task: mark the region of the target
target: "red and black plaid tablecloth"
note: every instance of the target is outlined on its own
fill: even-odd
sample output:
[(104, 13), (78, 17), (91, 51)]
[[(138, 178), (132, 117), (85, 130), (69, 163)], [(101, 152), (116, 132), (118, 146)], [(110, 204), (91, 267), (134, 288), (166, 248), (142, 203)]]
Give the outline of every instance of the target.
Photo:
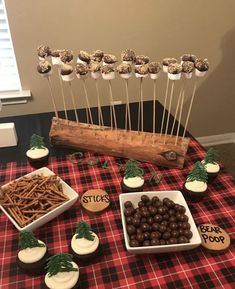
[[(180, 288), (235, 288), (235, 250), (234, 246), (235, 232), (235, 186), (232, 177), (223, 170), (213, 184), (209, 184), (208, 195), (202, 202), (196, 203), (187, 202), (197, 225), (201, 223), (211, 223), (219, 225), (229, 233), (232, 240), (231, 248), (225, 253), (215, 255), (205, 251), (200, 247), (189, 251), (166, 254), (144, 255), (132, 255), (125, 250), (118, 196), (122, 191), (120, 185), (122, 177), (120, 170), (120, 165), (126, 163), (125, 159), (86, 153), (79, 164), (70, 163), (69, 155), (51, 158), (48, 167), (58, 175), (81, 195), (85, 191), (92, 188), (102, 188), (108, 192), (112, 201), (111, 208), (106, 212), (97, 216), (89, 216), (81, 210), (78, 202), (69, 210), (34, 232), (37, 237), (47, 243), (50, 253), (68, 252), (70, 240), (74, 232), (76, 222), (82, 219), (91, 224), (92, 228), (100, 237), (102, 252), (102, 259), (88, 266), (80, 267), (80, 288), (130, 288), (146, 289), (155, 288), (169, 289)], [(16, 257), (18, 249), (18, 232), (4, 214), (0, 212), (0, 288), (19, 288), (23, 289), (30, 288), (40, 288), (45, 276), (33, 278), (21, 272), (16, 265)], [(145, 190), (180, 190), (194, 162), (204, 157), (204, 150), (196, 141), (192, 140), (188, 152), (184, 169), (164, 169), (148, 163), (142, 163), (141, 166), (144, 170), (146, 179)], [(34, 170), (26, 162), (0, 164), (0, 185), (4, 184)], [(153, 170), (160, 172), (165, 176), (159, 185), (147, 182)], [(87, 159), (95, 156), (99, 162), (93, 166), (87, 165)], [(108, 169), (101, 167), (106, 160)]]

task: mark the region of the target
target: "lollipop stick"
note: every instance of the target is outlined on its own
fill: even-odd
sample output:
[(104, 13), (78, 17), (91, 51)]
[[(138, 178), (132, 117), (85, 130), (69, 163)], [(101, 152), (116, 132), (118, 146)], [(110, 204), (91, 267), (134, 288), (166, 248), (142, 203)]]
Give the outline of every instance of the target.
[(102, 111), (100, 101), (100, 97), (98, 85), (98, 81), (99, 80), (95, 79), (95, 83), (97, 95), (98, 111), (98, 116), (99, 126), (102, 125), (102, 126), (104, 125)]
[(166, 137), (168, 130), (169, 121), (171, 108), (172, 100), (174, 89), (174, 87), (175, 81), (173, 80), (172, 84), (170, 97), (169, 104), (167, 119), (165, 134), (164, 139), (164, 145), (166, 141)]
[(70, 94), (72, 99), (73, 107), (74, 107), (75, 117), (78, 124), (79, 122), (78, 116), (75, 103), (74, 93), (73, 93), (71, 81), (69, 81)]
[(186, 90), (183, 90), (182, 95), (180, 109), (180, 113), (178, 123), (177, 132), (175, 141), (175, 145), (177, 145), (179, 133), (180, 126), (182, 114), (184, 101), (185, 91)]
[(143, 132), (144, 121), (144, 117), (143, 102), (143, 78), (141, 77), (140, 85), (141, 97), (141, 131)]
[(142, 81), (142, 76), (140, 79), (139, 95), (138, 112), (138, 133), (140, 129), (140, 119), (141, 105), (141, 89), (142, 83), (141, 85)]
[(52, 89), (51, 81), (49, 76), (47, 76), (48, 84), (50, 92), (51, 98), (53, 105), (55, 114), (57, 119), (58, 119), (58, 114), (56, 106), (55, 101), (53, 94)]
[(83, 86), (85, 94), (86, 102), (87, 102), (87, 106), (91, 122), (92, 126), (93, 124), (93, 120), (91, 111), (89, 101), (87, 90), (85, 82), (85, 79), (83, 79)]
[[(156, 130), (156, 126), (155, 128), (156, 124), (156, 79), (154, 79), (153, 94), (153, 137), (154, 137)], [(153, 140), (154, 142), (154, 139)]]
[(172, 137), (173, 134), (176, 121), (178, 112), (181, 99), (184, 89), (184, 83), (183, 86), (180, 90), (180, 92), (178, 98), (176, 109), (174, 117), (174, 119), (172, 127), (170, 136)]
[(130, 132), (132, 128), (131, 127), (131, 122), (130, 111), (129, 96), (128, 81), (128, 80), (127, 78), (125, 82), (126, 92), (126, 103), (127, 101), (126, 106), (126, 130), (127, 128), (127, 117), (128, 115), (129, 128)]
[(194, 99), (197, 86), (197, 78), (196, 78), (193, 90), (193, 92), (189, 108), (188, 113), (187, 115), (185, 124), (184, 129), (183, 136), (182, 136), (184, 139), (185, 135), (186, 132), (189, 119), (192, 107), (192, 106)]
[(165, 95), (164, 105), (163, 109), (163, 113), (161, 125), (160, 136), (162, 136), (163, 130), (163, 128), (165, 117), (166, 106), (168, 94), (169, 86), (169, 79), (167, 76), (167, 81)]
[[(112, 109), (114, 120), (114, 126), (117, 131), (117, 125), (116, 116), (114, 104), (113, 95), (112, 91), (111, 80), (109, 80), (109, 84), (110, 100), (111, 104), (110, 106)], [(111, 116), (112, 118), (112, 115)]]
[(66, 120), (68, 120), (68, 118), (66, 106), (64, 91), (63, 86), (62, 80), (60, 74), (60, 68), (58, 65), (58, 69), (59, 79), (60, 85), (62, 96), (63, 103), (65, 115)]

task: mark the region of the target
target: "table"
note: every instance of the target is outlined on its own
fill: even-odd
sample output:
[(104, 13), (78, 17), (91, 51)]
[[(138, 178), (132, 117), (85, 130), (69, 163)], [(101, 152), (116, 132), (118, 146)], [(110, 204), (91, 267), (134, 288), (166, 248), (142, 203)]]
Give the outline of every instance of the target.
[[(70, 152), (64, 152), (50, 157), (48, 168), (57, 174), (81, 195), (85, 191), (92, 188), (102, 188), (110, 194), (111, 206), (107, 212), (97, 216), (89, 216), (81, 210), (78, 200), (72, 208), (55, 219), (35, 231), (36, 236), (48, 245), (50, 253), (68, 252), (69, 243), (74, 232), (76, 222), (82, 219), (91, 224), (92, 228), (100, 237), (102, 254), (100, 261), (87, 266), (80, 267), (80, 288), (96, 288), (100, 289), (111, 288), (149, 289), (154, 288), (235, 288), (235, 250), (234, 246), (235, 228), (235, 187), (233, 178), (222, 169), (218, 177), (208, 188), (208, 196), (202, 201), (198, 203), (187, 202), (197, 225), (204, 223), (211, 223), (219, 225), (229, 233), (232, 240), (230, 248), (226, 253), (214, 254), (205, 251), (200, 247), (189, 251), (166, 254), (147, 255), (139, 256), (130, 254), (125, 249), (118, 196), (122, 191), (120, 184), (123, 175), (119, 170), (120, 164), (124, 164), (126, 160), (121, 158), (85, 153), (81, 163), (77, 164), (71, 163), (69, 159)], [(40, 288), (44, 278), (43, 276), (33, 278), (21, 272), (18, 268), (15, 261), (18, 248), (18, 232), (2, 212), (0, 218), (0, 288), (23, 288)], [(145, 172), (145, 190), (180, 190), (190, 169), (195, 162), (204, 157), (205, 152), (202, 146), (195, 140), (191, 140), (183, 170), (162, 168), (146, 163), (140, 164)], [(0, 184), (4, 184), (33, 170), (23, 157), (14, 161), (0, 160)], [(153, 170), (156, 170), (164, 175), (162, 182), (158, 185), (148, 181)], [(91, 157), (96, 157), (99, 161), (97, 165), (93, 166), (88, 165), (86, 160)], [(108, 161), (108, 169), (101, 168), (104, 161)]]

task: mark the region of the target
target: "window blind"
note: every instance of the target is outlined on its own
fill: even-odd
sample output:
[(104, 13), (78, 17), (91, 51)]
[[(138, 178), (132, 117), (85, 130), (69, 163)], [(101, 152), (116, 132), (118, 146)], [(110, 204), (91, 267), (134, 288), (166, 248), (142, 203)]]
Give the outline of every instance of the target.
[(4, 0), (0, 0), (0, 92), (21, 90), (21, 85), (16, 62), (15, 55), (10, 33)]

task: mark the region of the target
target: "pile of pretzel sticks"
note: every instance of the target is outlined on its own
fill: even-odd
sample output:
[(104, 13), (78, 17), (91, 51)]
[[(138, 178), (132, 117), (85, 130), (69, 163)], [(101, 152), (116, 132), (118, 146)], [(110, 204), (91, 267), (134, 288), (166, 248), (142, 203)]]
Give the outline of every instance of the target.
[(19, 179), (14, 181), (5, 187), (1, 189), (0, 199), (0, 203), (2, 206), (18, 224), (21, 227), (23, 227), (44, 215), (69, 200), (69, 198), (63, 193), (62, 186), (59, 180), (56, 175), (46, 176), (39, 175), (35, 175), (30, 177), (23, 177)]

